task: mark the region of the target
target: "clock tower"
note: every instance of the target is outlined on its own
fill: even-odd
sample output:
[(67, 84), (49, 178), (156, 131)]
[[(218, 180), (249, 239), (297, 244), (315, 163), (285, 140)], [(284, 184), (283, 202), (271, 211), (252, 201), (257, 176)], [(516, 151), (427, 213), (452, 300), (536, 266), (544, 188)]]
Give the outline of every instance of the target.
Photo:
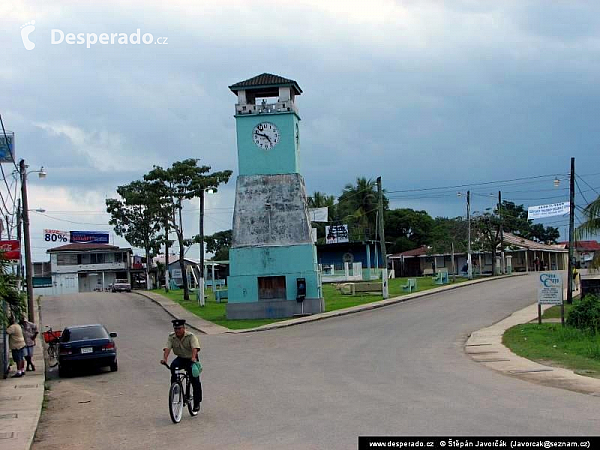
[(238, 97), (235, 111), (239, 172), (237, 180), (228, 288), (227, 318), (231, 319), (291, 317), (295, 314), (310, 314), (325, 311), (317, 265), (316, 248), (312, 240), (304, 180), (299, 170), (300, 120), (295, 100), (302, 92), (296, 81), (266, 73), (229, 86), (230, 90)]

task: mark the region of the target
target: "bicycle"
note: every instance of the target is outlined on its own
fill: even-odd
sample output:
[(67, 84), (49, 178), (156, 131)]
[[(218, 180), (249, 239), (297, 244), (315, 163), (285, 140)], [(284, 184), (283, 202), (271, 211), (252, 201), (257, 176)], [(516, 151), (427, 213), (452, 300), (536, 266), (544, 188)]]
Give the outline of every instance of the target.
[[(193, 394), (192, 392), (190, 378), (186, 370), (182, 368), (175, 369), (176, 381), (172, 382), (169, 391), (169, 413), (173, 423), (180, 423), (183, 414), (184, 404), (186, 405), (191, 416), (195, 416), (199, 413), (193, 411)], [(161, 363), (170, 370), (172, 368), (166, 363)]]
[(62, 331), (55, 331), (50, 327), (46, 325), (47, 331), (43, 332), (43, 338), (47, 345), (47, 350), (48, 360), (49, 367), (54, 367), (58, 365), (59, 347), (60, 338), (62, 334)]

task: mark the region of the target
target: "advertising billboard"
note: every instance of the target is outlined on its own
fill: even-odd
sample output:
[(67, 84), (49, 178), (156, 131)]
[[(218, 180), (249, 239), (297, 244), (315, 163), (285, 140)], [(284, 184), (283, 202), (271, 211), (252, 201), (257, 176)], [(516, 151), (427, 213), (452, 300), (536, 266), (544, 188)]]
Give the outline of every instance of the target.
[(5, 136), (0, 128), (0, 163), (10, 162), (14, 162), (14, 133), (7, 131)]
[(70, 243), (84, 243), (105, 244), (109, 244), (109, 233), (105, 232), (93, 231), (70, 231)]
[(3, 259), (12, 260), (20, 260), (20, 244), (18, 240), (0, 240), (0, 254)]

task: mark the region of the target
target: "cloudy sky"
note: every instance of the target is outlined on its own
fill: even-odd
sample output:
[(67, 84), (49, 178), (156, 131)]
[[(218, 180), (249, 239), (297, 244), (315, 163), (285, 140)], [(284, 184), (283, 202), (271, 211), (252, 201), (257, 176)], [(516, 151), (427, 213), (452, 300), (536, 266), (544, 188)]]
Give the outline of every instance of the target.
[[(302, 120), (302, 169), (308, 192), (320, 191), (338, 196), (345, 185), (358, 177), (381, 178), (393, 206), (423, 209), (435, 217), (465, 215), (465, 197), (457, 197), (457, 191), (473, 191), (473, 211), (493, 207), (500, 189), (504, 199), (528, 206), (567, 201), (570, 158), (575, 157), (578, 186), (576, 204), (583, 206), (600, 192), (599, 112), (600, 106), (600, 5), (594, 2), (509, 1), (503, 2), (457, 1), (441, 2), (374, 0), (367, 1), (309, 0), (129, 1), (8, 1), (0, 2), (0, 111), (6, 128), (16, 133), (16, 152), (34, 171), (43, 165), (49, 174), (44, 181), (29, 174), (29, 208), (44, 208), (46, 213), (31, 212), (33, 256), (36, 261), (48, 259), (42, 229), (81, 230), (110, 230), (104, 199), (116, 196), (116, 187), (141, 177), (155, 165), (169, 166), (175, 161), (193, 157), (216, 170), (237, 169), (234, 110), (236, 99), (227, 86), (266, 71), (296, 80), (304, 91), (297, 102)], [(206, 201), (206, 234), (231, 228), (235, 183), (235, 179)], [(153, 44), (51, 43), (63, 34), (137, 33), (152, 34)], [(186, 207), (187, 235), (197, 234), (198, 206), (196, 201)], [(546, 220), (566, 235), (567, 216)], [(10, 187), (13, 165), (2, 164)], [(36, 48), (26, 50), (25, 34)], [(558, 189), (552, 185), (555, 176), (562, 180)], [(127, 245), (116, 237), (115, 244)]]

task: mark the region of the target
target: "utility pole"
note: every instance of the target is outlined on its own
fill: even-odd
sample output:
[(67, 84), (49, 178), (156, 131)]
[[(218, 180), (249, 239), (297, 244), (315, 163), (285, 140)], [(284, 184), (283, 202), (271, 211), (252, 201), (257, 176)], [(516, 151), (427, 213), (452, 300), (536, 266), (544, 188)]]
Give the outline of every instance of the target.
[(499, 270), (501, 275), (503, 275), (505, 271), (504, 253), (503, 238), (503, 233), (502, 208), (502, 202), (501, 191), (498, 191), (498, 213), (500, 221), (500, 254), (501, 260)]
[(169, 263), (169, 222), (167, 217), (165, 220), (165, 292), (169, 292), (169, 267), (168, 269)]
[[(20, 244), (21, 240), (22, 215), (21, 210), (21, 201), (22, 200), (18, 199), (17, 214), (17, 239)], [(20, 254), (17, 269), (17, 283), (19, 292), (21, 291), (22, 283), (22, 254), (23, 253), (19, 252)], [(10, 239), (10, 234), (8, 238)]]
[(27, 296), (28, 316), (29, 322), (35, 323), (32, 277), (32, 265), (31, 256), (30, 235), (29, 224), (28, 205), (26, 181), (27, 181), (27, 175), (25, 162), (22, 158), (19, 163), (19, 167), (21, 182), (23, 210), (22, 208), (25, 255), (26, 283)]
[(468, 274), (468, 278), (469, 280), (473, 279), (472, 265), (471, 244), (471, 231), (470, 208), (470, 189), (467, 193), (467, 210), (468, 232), (468, 252), (467, 256)]
[(571, 305), (573, 301), (572, 294), (573, 270), (574, 236), (574, 221), (575, 199), (575, 159), (573, 156), (571, 159), (570, 188), (570, 207), (569, 230), (569, 245), (568, 262), (567, 303)]
[(379, 228), (380, 242), (381, 254), (383, 261), (382, 280), (383, 294), (383, 298), (386, 299), (389, 297), (388, 281), (387, 262), (386, 247), (385, 243), (384, 226), (383, 192), (381, 182), (381, 177), (377, 177), (377, 185), (379, 197), (378, 201), (379, 205)]
[[(200, 254), (199, 256), (200, 274), (198, 290), (198, 306), (205, 306), (204, 291), (205, 286), (204, 273), (204, 216), (205, 190), (201, 188), (200, 195), (200, 207), (199, 220)], [(214, 279), (213, 281), (213, 292), (214, 290)]]

